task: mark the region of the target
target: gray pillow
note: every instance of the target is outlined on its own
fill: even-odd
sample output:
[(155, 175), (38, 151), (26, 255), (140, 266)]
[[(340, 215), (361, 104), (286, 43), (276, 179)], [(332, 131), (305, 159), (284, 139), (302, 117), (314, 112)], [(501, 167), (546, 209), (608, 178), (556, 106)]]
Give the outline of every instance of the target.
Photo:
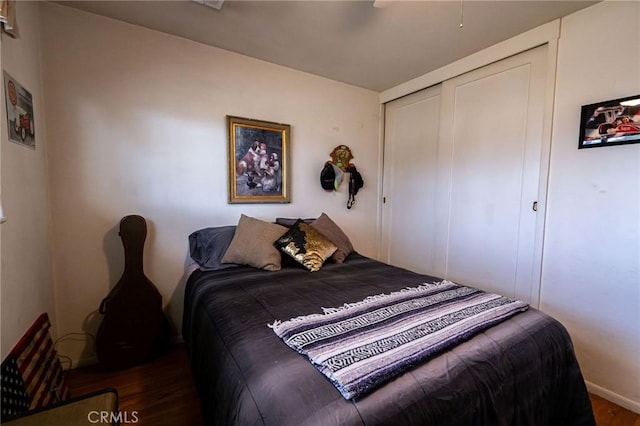
[(334, 262), (342, 264), (347, 256), (354, 251), (354, 248), (348, 237), (335, 222), (334, 222), (323, 212), (320, 217), (311, 223), (311, 226), (322, 234), (337, 246), (337, 249), (331, 257)]
[(244, 264), (258, 268), (273, 271), (281, 270), (281, 256), (279, 250), (274, 246), (274, 242), (287, 231), (286, 227), (276, 224), (249, 217), (243, 214), (238, 223), (233, 239), (222, 260), (222, 263), (231, 263)]
[(230, 244), (235, 234), (236, 226), (224, 226), (220, 227), (211, 227), (198, 230), (189, 235), (190, 256), (198, 264), (201, 270), (207, 271), (224, 269), (239, 266), (238, 264), (228, 263), (221, 263), (222, 259)]

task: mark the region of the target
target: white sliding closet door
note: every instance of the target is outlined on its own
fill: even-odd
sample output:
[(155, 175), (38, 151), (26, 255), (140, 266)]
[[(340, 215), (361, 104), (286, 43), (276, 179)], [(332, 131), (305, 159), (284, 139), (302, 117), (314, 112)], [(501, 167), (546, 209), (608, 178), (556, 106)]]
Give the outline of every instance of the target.
[(438, 241), (446, 241), (445, 275), (448, 279), (530, 302), (537, 307), (540, 276), (540, 255), (536, 253), (536, 235), (542, 233), (542, 221), (538, 222), (534, 204), (544, 192), (540, 187), (547, 180), (540, 177), (546, 78), (547, 47), (539, 47), (444, 82), (442, 90), (441, 137), (440, 142), (442, 161), (450, 173), (441, 179), (439, 203), (449, 209), (443, 216), (449, 221)]
[(437, 181), (436, 176), (436, 168), (438, 137), (438, 127), (440, 119), (440, 86), (436, 86), (388, 103), (385, 108), (385, 133), (382, 229), (382, 259), (388, 263), (423, 273), (430, 273), (434, 268), (435, 254), (433, 243), (436, 229), (435, 198)]
[(547, 96), (547, 46), (542, 46), (448, 80), (441, 84), (385, 104), (385, 130), (381, 254), (381, 259), (391, 264), (513, 297), (538, 305), (544, 217), (533, 209), (535, 201), (543, 211), (545, 203), (549, 141), (543, 137), (545, 100)]

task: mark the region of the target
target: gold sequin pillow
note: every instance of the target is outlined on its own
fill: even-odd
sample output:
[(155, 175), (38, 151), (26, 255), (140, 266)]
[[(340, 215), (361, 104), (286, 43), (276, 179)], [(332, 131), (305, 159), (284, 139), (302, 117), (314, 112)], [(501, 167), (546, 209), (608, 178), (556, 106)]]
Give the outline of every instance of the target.
[(275, 246), (299, 263), (312, 272), (320, 270), (325, 261), (337, 250), (337, 246), (323, 235), (308, 224), (302, 220), (298, 220), (293, 226), (274, 243)]

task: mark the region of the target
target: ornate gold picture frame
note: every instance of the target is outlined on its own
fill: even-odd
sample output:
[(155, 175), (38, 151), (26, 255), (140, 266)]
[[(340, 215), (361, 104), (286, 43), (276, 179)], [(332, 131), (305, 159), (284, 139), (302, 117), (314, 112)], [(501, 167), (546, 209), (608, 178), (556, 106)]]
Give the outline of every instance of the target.
[(229, 203), (290, 203), (289, 160), (290, 125), (231, 116), (227, 116), (229, 172)]

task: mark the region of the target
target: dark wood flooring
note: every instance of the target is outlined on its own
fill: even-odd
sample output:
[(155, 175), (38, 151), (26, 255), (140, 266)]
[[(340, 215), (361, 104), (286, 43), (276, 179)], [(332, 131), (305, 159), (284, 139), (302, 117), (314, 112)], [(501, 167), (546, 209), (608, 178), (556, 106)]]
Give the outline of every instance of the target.
[(181, 345), (176, 345), (166, 354), (150, 362), (121, 371), (107, 372), (98, 365), (67, 371), (66, 378), (73, 397), (108, 387), (116, 388), (119, 396), (120, 411), (131, 420), (133, 410), (138, 420), (137, 425), (177, 426), (188, 425), (198, 426), (204, 425), (199, 402), (185, 348)]
[[(117, 372), (106, 372), (98, 366), (93, 366), (67, 371), (67, 380), (73, 396), (113, 386), (118, 390), (121, 412), (128, 413), (129, 419), (135, 410), (139, 425), (156, 425), (160, 426), (189, 425), (198, 426), (203, 424), (198, 397), (194, 385), (186, 351), (183, 345), (176, 345), (165, 355), (151, 362)], [(597, 426), (640, 426), (640, 415), (625, 409), (595, 395), (591, 395)]]

